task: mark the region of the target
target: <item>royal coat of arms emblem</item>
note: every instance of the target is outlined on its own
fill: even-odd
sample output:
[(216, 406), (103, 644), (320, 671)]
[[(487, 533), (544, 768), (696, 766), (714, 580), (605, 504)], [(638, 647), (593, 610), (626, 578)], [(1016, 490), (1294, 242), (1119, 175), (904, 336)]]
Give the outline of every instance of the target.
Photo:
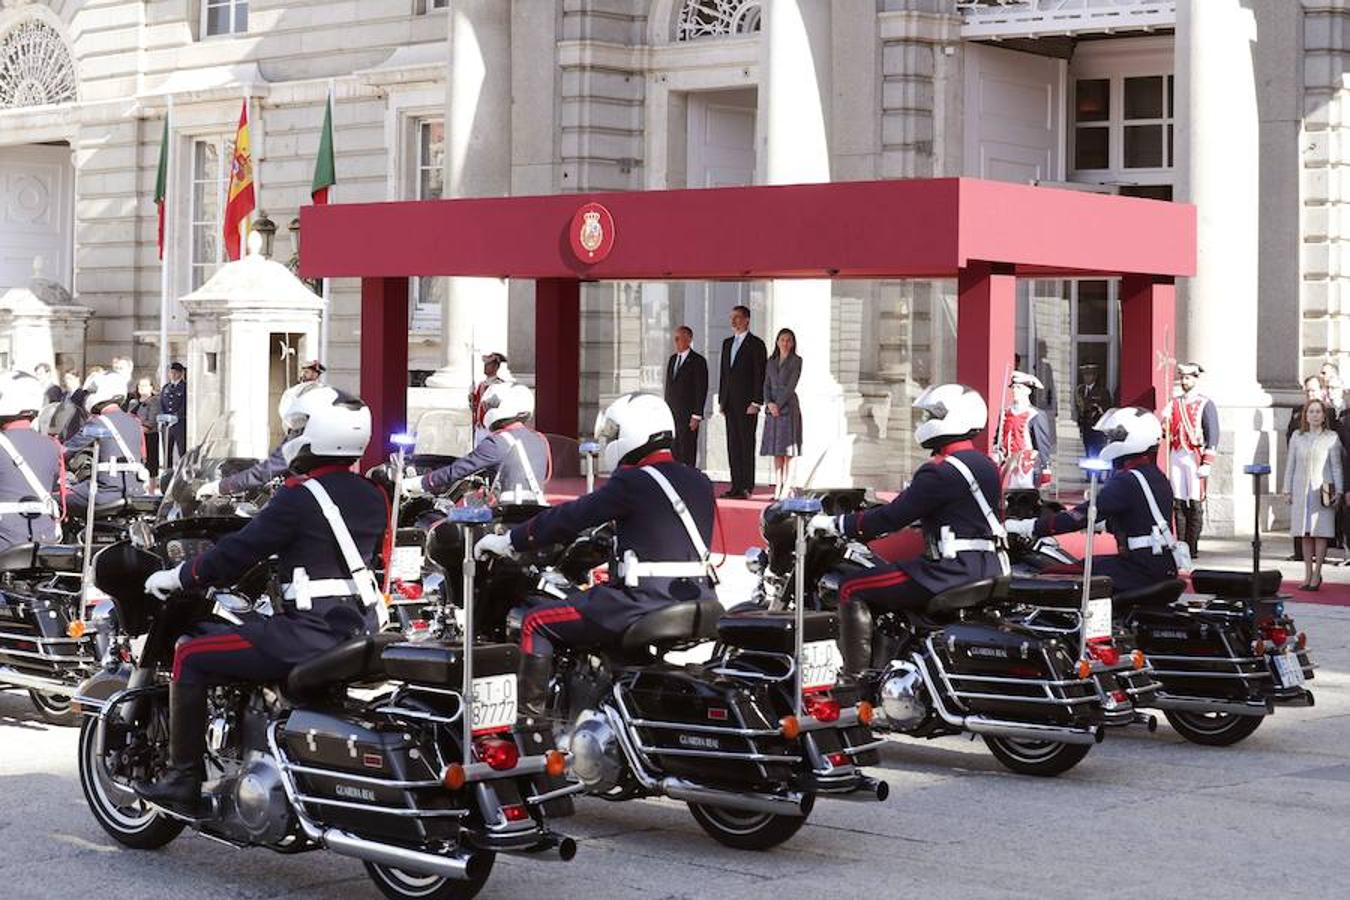
[(574, 254), (579, 261), (586, 264), (598, 263), (608, 256), (614, 245), (615, 227), (613, 219), (608, 209), (599, 203), (589, 202), (577, 209), (571, 221), (569, 232), (569, 242)]

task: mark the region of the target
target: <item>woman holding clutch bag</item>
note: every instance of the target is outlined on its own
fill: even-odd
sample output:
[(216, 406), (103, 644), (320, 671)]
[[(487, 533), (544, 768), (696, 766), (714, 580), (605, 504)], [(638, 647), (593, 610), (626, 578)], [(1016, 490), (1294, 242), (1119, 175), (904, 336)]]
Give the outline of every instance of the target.
[(1303, 408), (1299, 429), (1290, 439), (1283, 491), (1291, 496), (1291, 536), (1302, 543), (1306, 577), (1299, 589), (1317, 591), (1322, 583), (1321, 569), (1329, 539), (1335, 535), (1337, 508), (1344, 486), (1339, 439), (1327, 426), (1328, 411), (1325, 402), (1310, 399)]

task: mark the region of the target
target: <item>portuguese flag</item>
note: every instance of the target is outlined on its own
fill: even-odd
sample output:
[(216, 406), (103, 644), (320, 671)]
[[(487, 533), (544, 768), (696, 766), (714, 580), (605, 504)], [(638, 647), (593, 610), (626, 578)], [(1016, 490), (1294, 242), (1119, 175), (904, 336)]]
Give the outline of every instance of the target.
[(169, 114), (166, 112), (165, 120), (159, 158), (154, 201), (157, 207), (158, 221), (157, 237), (158, 255), (159, 259), (163, 261), (165, 238), (165, 218), (170, 130)]
[(234, 261), (240, 258), (243, 246), (243, 236), (249, 226), (250, 217), (255, 207), (254, 187), (248, 124), (248, 103), (246, 99), (242, 105), (231, 166), (224, 220), (224, 245), (228, 259)]
[(333, 98), (331, 91), (327, 99), (318, 152), (311, 189), (312, 202), (316, 205), (326, 205), (329, 201), (330, 188), (336, 183), (332, 124)]

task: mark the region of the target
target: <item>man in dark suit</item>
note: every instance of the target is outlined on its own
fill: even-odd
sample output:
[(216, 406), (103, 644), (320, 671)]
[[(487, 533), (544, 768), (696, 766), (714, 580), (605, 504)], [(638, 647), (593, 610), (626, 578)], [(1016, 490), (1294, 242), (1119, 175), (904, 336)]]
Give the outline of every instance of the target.
[(735, 499), (748, 499), (755, 485), (755, 439), (757, 420), (762, 406), (767, 353), (764, 341), (749, 332), (750, 309), (739, 305), (733, 308), (730, 319), (734, 334), (723, 341), (721, 358), (719, 392), (719, 406), (726, 419), (727, 441), (731, 480), (731, 486), (722, 496)]
[(176, 416), (175, 422), (167, 427), (167, 444), (164, 455), (163, 468), (172, 469), (173, 464), (186, 452), (187, 436), (187, 386), (185, 378), (186, 368), (181, 362), (175, 362), (170, 365), (168, 373), (169, 381), (163, 387), (161, 394), (161, 414)]
[(694, 331), (686, 325), (681, 325), (675, 331), (673, 338), (675, 353), (668, 359), (664, 384), (664, 399), (673, 412), (676, 429), (672, 449), (675, 459), (686, 465), (697, 467), (698, 432), (705, 412), (708, 386), (708, 375), (706, 359), (691, 348)]

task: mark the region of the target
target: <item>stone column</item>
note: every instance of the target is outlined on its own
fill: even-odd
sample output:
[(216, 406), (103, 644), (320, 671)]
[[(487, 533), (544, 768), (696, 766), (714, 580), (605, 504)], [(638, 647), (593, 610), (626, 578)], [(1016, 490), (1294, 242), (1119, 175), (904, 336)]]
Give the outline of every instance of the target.
[[(511, 193), (511, 4), (495, 0), (456, 0), (449, 10), (449, 67), (445, 121), (446, 159), (443, 197), (448, 198), (505, 196)], [(446, 364), (427, 380), (430, 387), (451, 389), (446, 399), (459, 408), (467, 407), (467, 395), (478, 375), (477, 355), (490, 350), (505, 351), (508, 293), (505, 281), (488, 278), (450, 278), (442, 311), (442, 337)]]
[(1248, 531), (1253, 516), (1251, 490), (1241, 467), (1265, 459), (1270, 447), (1283, 445), (1271, 440), (1270, 399), (1257, 380), (1259, 217), (1259, 126), (1253, 56), (1257, 35), (1254, 14), (1238, 0), (1179, 0), (1177, 7), (1175, 90), (1177, 108), (1176, 161), (1179, 200), (1195, 204), (1198, 211), (1198, 255), (1196, 276), (1188, 281), (1184, 302), (1179, 304), (1177, 358), (1201, 364), (1205, 369), (1200, 388), (1218, 404), (1223, 435), (1217, 465), (1210, 482), (1205, 533), (1214, 536)]
[[(763, 35), (761, 41), (762, 91), (760, 105), (760, 127), (764, 180), (768, 184), (814, 183), (831, 181), (829, 128), (832, 87), (831, 0), (767, 0), (763, 4)], [(801, 484), (816, 467), (814, 483), (819, 486), (838, 486), (850, 483), (851, 446), (845, 441), (846, 421), (843, 392), (831, 369), (832, 297), (830, 280), (781, 280), (771, 283), (770, 328), (763, 336), (772, 355), (774, 334), (783, 326), (793, 329), (804, 364), (798, 391), (806, 429), (795, 479)]]

